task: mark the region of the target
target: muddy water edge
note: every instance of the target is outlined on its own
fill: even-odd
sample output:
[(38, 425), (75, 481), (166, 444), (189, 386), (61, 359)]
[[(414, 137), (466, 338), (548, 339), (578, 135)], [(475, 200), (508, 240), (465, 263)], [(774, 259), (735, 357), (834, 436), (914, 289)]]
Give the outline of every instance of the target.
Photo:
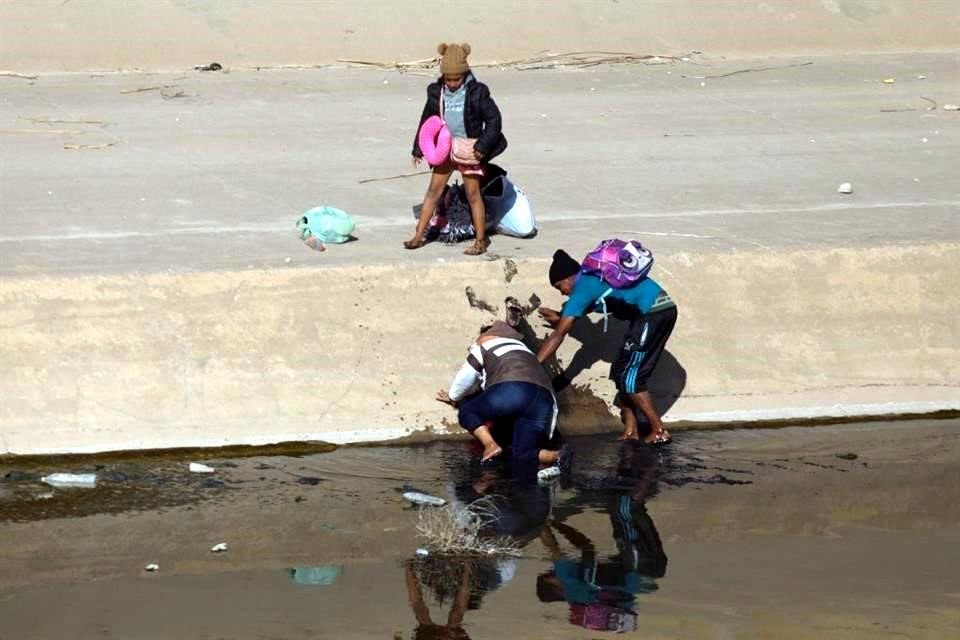
[[(515, 487), (504, 469), (479, 469), (467, 442), (343, 448), (327, 452), (289, 451), (284, 455), (208, 458), (178, 456), (70, 461), (3, 462), (0, 477), (0, 640), (64, 638), (585, 638), (614, 633), (657, 638), (954, 638), (960, 627), (960, 419), (680, 433), (673, 444), (660, 449), (619, 444), (608, 435), (576, 438), (571, 473), (546, 487)], [(411, 488), (461, 504), (491, 495), (502, 515), (501, 528), (521, 546), (520, 557), (474, 558), (418, 555), (418, 511), (400, 495)], [(56, 489), (39, 480), (51, 472), (97, 473), (96, 489)], [(189, 473), (191, 460), (216, 468), (212, 474)], [(227, 542), (226, 553), (209, 551), (218, 542)]]

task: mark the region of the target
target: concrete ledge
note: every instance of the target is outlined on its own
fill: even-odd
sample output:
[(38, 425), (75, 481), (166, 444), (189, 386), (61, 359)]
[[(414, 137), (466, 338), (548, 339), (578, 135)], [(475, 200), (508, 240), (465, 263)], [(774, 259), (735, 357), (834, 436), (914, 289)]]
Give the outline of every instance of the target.
[[(518, 260), (518, 274), (507, 284), (502, 262), (289, 269), (169, 274), (10, 278), (0, 282), (0, 359), (4, 370), (0, 380), (0, 454), (36, 454), (266, 443), (292, 440), (369, 441), (416, 433), (456, 431), (454, 413), (431, 396), (448, 382), (479, 325), (492, 315), (472, 308), (463, 292), (466, 286), (500, 312), (505, 295), (526, 299), (534, 292), (555, 308), (559, 298), (544, 286), (545, 260)], [(678, 253), (659, 259), (656, 275), (680, 303), (680, 320), (651, 386), (668, 420), (744, 420), (952, 410), (960, 409), (960, 303), (953, 284), (960, 255), (959, 244), (770, 252)], [(605, 348), (581, 348), (603, 340), (601, 322), (581, 321), (559, 355), (577, 374), (575, 387), (565, 393), (561, 428), (571, 434), (614, 428), (607, 363), (621, 327), (612, 326)]]

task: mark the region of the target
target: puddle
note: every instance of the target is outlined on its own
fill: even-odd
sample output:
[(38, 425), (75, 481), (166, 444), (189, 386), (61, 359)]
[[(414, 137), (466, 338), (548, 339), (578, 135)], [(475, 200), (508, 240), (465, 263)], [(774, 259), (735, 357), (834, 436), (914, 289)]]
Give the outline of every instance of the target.
[[(629, 637), (742, 637), (801, 638), (954, 637), (960, 626), (960, 584), (955, 577), (956, 543), (960, 536), (960, 420), (942, 420), (829, 427), (682, 433), (663, 449), (617, 443), (609, 436), (575, 438), (573, 470), (547, 486), (515, 484), (505, 468), (480, 469), (469, 443), (446, 442), (400, 447), (344, 448), (321, 454), (181, 461), (122, 460), (69, 469), (0, 467), (0, 638), (414, 638), (597, 638), (622, 633)], [(454, 510), (484, 499), (499, 516), (482, 527), (483, 539), (508, 541), (498, 554), (442, 553), (433, 540), (418, 535), (421, 511), (402, 497), (409, 489), (444, 498)], [(97, 472), (96, 489), (53, 489), (37, 479), (52, 471)], [(216, 468), (213, 474), (190, 474), (186, 462), (202, 462)], [(227, 541), (228, 552), (210, 553), (211, 545)]]

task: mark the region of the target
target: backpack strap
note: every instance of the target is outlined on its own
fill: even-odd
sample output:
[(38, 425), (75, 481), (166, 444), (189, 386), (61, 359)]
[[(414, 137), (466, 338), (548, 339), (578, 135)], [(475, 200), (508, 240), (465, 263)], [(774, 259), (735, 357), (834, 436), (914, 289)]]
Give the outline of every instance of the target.
[(600, 295), (597, 301), (601, 304), (603, 311), (602, 310), (604, 321), (604, 333), (608, 332), (607, 331), (608, 325), (608, 318), (609, 314), (607, 309), (606, 298), (613, 291), (613, 287), (609, 287), (604, 293)]

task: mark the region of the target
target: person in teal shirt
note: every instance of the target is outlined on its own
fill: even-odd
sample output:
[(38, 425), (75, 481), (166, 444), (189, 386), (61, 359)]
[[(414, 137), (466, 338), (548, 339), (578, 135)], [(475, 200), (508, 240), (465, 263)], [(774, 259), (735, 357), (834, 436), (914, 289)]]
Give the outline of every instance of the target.
[(624, 430), (619, 439), (640, 439), (637, 416), (639, 410), (650, 424), (650, 432), (644, 435), (644, 442), (662, 444), (670, 441), (670, 433), (664, 428), (647, 388), (647, 382), (660, 357), (676, 323), (678, 309), (669, 295), (655, 280), (647, 277), (629, 288), (615, 289), (595, 275), (582, 273), (580, 263), (562, 250), (555, 251), (549, 272), (550, 284), (568, 298), (559, 311), (542, 307), (538, 313), (553, 329), (538, 351), (537, 358), (542, 364), (553, 356), (577, 319), (591, 312), (598, 312), (607, 315), (630, 322), (622, 348), (611, 366), (611, 375), (618, 389)]

